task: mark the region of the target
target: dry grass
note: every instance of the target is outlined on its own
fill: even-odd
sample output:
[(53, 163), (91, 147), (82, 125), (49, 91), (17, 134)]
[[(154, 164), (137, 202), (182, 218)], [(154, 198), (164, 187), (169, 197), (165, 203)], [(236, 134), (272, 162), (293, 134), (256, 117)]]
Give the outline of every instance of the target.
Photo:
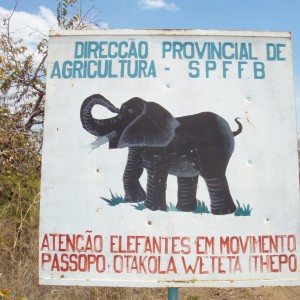
[(102, 299), (113, 299), (117, 300), (130, 299), (134, 300), (143, 299), (167, 299), (167, 289), (114, 288), (98, 287), (80, 287), (72, 286), (68, 287), (58, 286), (38, 286), (38, 203), (34, 203), (29, 207), (30, 211), (26, 210), (20, 216), (14, 208), (15, 216), (8, 217), (12, 208), (19, 207), (12, 202), (9, 206), (3, 207), (0, 216), (0, 299), (5, 298), (1, 293), (8, 297), (6, 298), (22, 300), (28, 299), (47, 300), (73, 300), (78, 299), (82, 300), (87, 299), (91, 300)]

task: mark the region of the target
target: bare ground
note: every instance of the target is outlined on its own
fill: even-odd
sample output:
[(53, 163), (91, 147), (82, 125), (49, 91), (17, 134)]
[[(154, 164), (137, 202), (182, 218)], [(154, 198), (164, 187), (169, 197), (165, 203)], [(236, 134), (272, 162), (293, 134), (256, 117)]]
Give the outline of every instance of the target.
[[(79, 299), (94, 300), (143, 300), (162, 300), (168, 299), (168, 292), (167, 288), (149, 288), (145, 289), (137, 288), (101, 288), (71, 287), (61, 287), (55, 288), (51, 287), (47, 287), (48, 293), (38, 299), (73, 300)], [(242, 300), (246, 299), (265, 300), (300, 300), (300, 287), (261, 287), (259, 288), (179, 288), (179, 300), (207, 300), (211, 299), (226, 300)]]

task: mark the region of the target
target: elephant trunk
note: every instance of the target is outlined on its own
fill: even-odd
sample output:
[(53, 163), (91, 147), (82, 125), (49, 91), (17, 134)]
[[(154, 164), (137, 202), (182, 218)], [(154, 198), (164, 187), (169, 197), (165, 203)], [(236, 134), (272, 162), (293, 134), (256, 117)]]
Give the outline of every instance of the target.
[(95, 119), (92, 115), (92, 109), (94, 105), (101, 105), (105, 107), (109, 110), (114, 113), (119, 113), (119, 109), (117, 108), (103, 96), (99, 94), (95, 94), (90, 96), (83, 101), (80, 112), (80, 116), (83, 128), (87, 130), (90, 133), (96, 136), (103, 136), (107, 135), (113, 131), (114, 131), (115, 125), (119, 120), (119, 116), (115, 117), (101, 120), (102, 119)]

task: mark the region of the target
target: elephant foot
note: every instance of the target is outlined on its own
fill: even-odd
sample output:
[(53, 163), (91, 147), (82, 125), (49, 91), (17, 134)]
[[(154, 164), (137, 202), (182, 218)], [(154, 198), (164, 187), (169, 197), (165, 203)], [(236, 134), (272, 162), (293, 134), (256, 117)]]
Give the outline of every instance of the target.
[(146, 198), (146, 194), (142, 187), (137, 191), (135, 191), (129, 194), (130, 193), (126, 193), (124, 198), (126, 202), (132, 203), (136, 203), (144, 201)]
[(236, 210), (236, 206), (234, 203), (230, 193), (226, 177), (224, 175), (222, 176), (214, 178), (206, 179), (205, 179), (208, 189), (210, 197), (211, 203), (211, 213), (214, 215), (222, 215), (231, 214), (235, 212)]
[(161, 210), (162, 211), (166, 211), (167, 209), (166, 203), (162, 203), (158, 204), (157, 203), (153, 203), (153, 201), (150, 201), (146, 199), (145, 204), (144, 202), (145, 207), (153, 211)]
[(176, 206), (177, 209), (184, 212), (189, 212), (194, 211), (197, 207), (197, 201), (198, 200), (194, 199), (192, 200), (187, 203), (182, 203), (178, 202)]
[(221, 202), (223, 203), (211, 203), (211, 213), (214, 215), (222, 215), (231, 214), (235, 212), (236, 210), (236, 206), (231, 199), (231, 201), (226, 200), (225, 202), (222, 198)]

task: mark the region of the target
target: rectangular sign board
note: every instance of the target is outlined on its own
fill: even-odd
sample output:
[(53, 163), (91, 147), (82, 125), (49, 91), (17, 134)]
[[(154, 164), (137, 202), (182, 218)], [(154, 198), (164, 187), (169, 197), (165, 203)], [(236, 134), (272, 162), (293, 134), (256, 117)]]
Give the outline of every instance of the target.
[(291, 35), (286, 32), (278, 32), (175, 30), (93, 30), (87, 31), (54, 31), (50, 33), (48, 64), (42, 173), (39, 255), (40, 284), (151, 287), (182, 287), (218, 286), (231, 287), (273, 285), (300, 285), (300, 270), (300, 214), (296, 126)]

